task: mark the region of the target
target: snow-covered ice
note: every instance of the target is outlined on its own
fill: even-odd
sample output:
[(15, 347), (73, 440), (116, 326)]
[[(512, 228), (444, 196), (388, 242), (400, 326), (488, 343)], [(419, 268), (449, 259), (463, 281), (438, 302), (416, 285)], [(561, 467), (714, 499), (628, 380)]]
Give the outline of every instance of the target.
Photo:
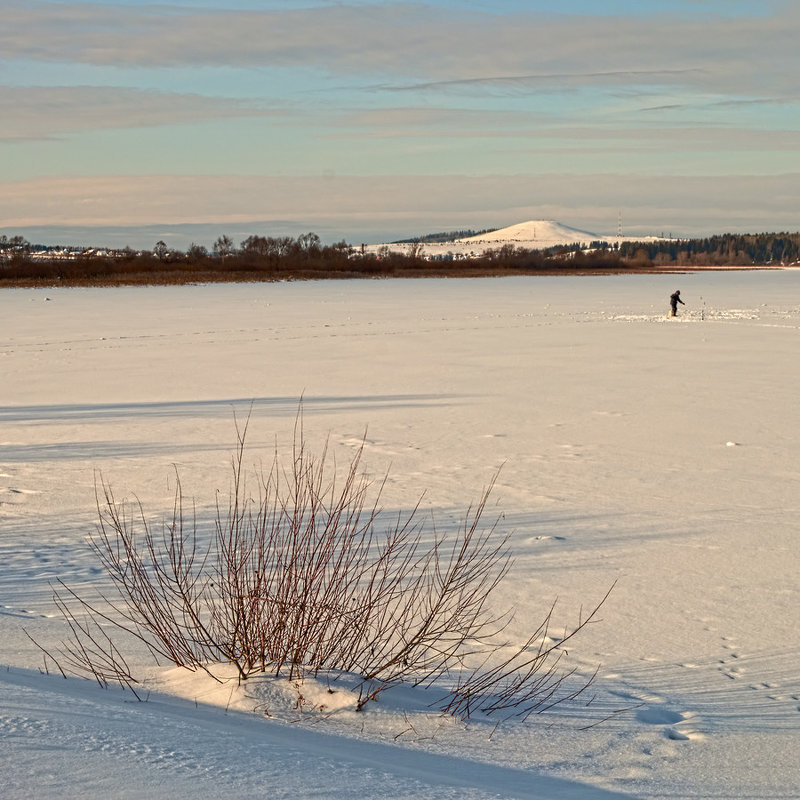
[[(152, 288), (3, 290), (0, 294), (0, 720), (0, 797), (263, 797), (800, 798), (800, 543), (800, 418), (800, 270), (771, 270), (630, 276), (316, 282)], [(22, 630), (53, 646), (66, 633), (50, 597), (55, 578), (92, 593), (102, 579), (84, 541), (94, 524), (94, 482), (100, 472), (119, 496), (138, 497), (153, 515), (169, 511), (177, 466), (185, 492), (207, 510), (217, 489), (227, 492), (235, 413), (252, 412), (248, 441), (253, 459), (288, 441), (302, 394), (307, 438), (350, 454), (366, 434), (365, 463), (377, 476), (389, 469), (383, 506), (408, 509), (424, 490), (424, 503), (442, 528), (452, 524), (500, 469), (490, 511), (511, 534), (516, 563), (494, 602), (517, 611), (510, 633), (521, 640), (557, 597), (557, 620), (567, 624), (617, 582), (600, 616), (569, 648), (570, 663), (587, 676), (600, 664), (596, 683), (580, 701), (505, 727), (443, 718), (428, 709), (418, 690), (394, 690), (364, 713), (353, 712), (342, 693), (337, 712), (325, 717), (291, 714), (292, 687), (268, 681), (241, 689), (132, 657), (147, 682), (145, 703), (124, 691), (42, 672), (42, 656)], [(668, 298), (677, 287), (688, 305), (670, 320)]]

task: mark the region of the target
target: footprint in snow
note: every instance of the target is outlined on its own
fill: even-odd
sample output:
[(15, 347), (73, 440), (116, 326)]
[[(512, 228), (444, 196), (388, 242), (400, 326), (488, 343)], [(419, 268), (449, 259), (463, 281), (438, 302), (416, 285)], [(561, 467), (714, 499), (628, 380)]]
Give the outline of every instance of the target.
[(688, 741), (702, 738), (702, 736), (696, 729), (692, 723), (693, 713), (683, 713), (661, 706), (649, 706), (638, 711), (635, 718), (639, 721), (646, 724), (667, 726), (664, 731), (666, 738), (676, 741)]
[(665, 734), (668, 739), (679, 741), (689, 741), (702, 738), (702, 736), (699, 732), (692, 728), (686, 728), (678, 729), (676, 726), (666, 729)]
[(680, 713), (661, 706), (651, 706), (639, 710), (636, 714), (636, 719), (641, 722), (648, 724), (660, 725), (664, 724), (669, 725), (678, 723), (684, 721), (684, 715)]

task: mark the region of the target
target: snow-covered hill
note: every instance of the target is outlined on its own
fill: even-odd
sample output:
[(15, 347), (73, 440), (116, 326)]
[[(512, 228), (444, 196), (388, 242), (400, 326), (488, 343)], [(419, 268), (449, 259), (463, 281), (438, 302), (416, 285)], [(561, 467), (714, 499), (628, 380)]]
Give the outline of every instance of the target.
[[(624, 236), (594, 233), (571, 227), (553, 220), (530, 220), (478, 235), (446, 242), (424, 242), (422, 253), (424, 257), (434, 259), (452, 255), (460, 257), (475, 257), (490, 249), (496, 249), (505, 245), (534, 250), (546, 249), (577, 244), (588, 246), (597, 241), (617, 242), (628, 241), (654, 241), (660, 238), (651, 236)], [(386, 243), (367, 246), (365, 251), (375, 253), (384, 249), (399, 253), (408, 252), (410, 246), (406, 243)]]
[(612, 238), (570, 227), (553, 220), (530, 220), (487, 233), (459, 240), (459, 242), (480, 244), (485, 243), (499, 244), (514, 243), (524, 246), (540, 248), (576, 243), (587, 244), (602, 239)]

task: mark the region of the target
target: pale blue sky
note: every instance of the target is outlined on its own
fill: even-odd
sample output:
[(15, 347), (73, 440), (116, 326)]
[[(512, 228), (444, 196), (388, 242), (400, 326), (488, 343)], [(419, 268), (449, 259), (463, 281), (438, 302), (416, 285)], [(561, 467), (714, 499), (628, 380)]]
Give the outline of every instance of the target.
[(551, 218), (601, 234), (615, 233), (620, 211), (628, 233), (691, 235), (737, 230), (800, 229), (800, 54), (800, 7), (797, 3), (738, 0), (562, 0), (554, 14), (552, 0), (378, 2), (173, 0), (155, 5), (137, 0), (89, 3), (0, 0), (0, 232), (147, 246), (154, 234), (179, 246), (193, 239), (208, 244), (221, 233), (238, 236), (316, 231), (326, 240), (375, 241), (452, 228), (502, 226), (533, 218)]

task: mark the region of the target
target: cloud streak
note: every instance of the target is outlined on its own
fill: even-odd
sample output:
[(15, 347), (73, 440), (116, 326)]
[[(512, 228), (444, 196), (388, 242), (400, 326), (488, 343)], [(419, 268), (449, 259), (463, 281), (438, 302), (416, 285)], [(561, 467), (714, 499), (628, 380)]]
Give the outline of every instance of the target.
[[(716, 92), (746, 92), (768, 84), (782, 88), (794, 85), (796, 71), (786, 72), (786, 62), (795, 63), (799, 12), (789, 5), (776, 14), (754, 18), (721, 18), (704, 22), (670, 17), (590, 17), (460, 12), (406, 3), (345, 5), (278, 11), (214, 11), (154, 6), (137, 7), (79, 3), (56, 4), (12, 1), (6, 5), (0, 36), (0, 51), (5, 59), (23, 59), (108, 66), (214, 66), (315, 68), (336, 75), (376, 75), (420, 78), (407, 86), (446, 89), (461, 86), (496, 88), (501, 82), (584, 81), (677, 83)], [(784, 54), (783, 66), (775, 56), (776, 51)]]
[(638, 4), (631, 14), (540, 13), (518, 0), (479, 3), (358, 1), (260, 4), (253, 0), (238, 10), (177, 0), (181, 4), (0, 0), (0, 152), (10, 154), (0, 189), (0, 226), (59, 224), (68, 225), (246, 224), (280, 218), (295, 226), (349, 228), (357, 236), (393, 229), (397, 236), (433, 229), (503, 225), (526, 218), (549, 217), (602, 233), (604, 216), (634, 206), (638, 217), (686, 233), (697, 227), (730, 229), (770, 212), (779, 226), (792, 226), (783, 210), (800, 204), (798, 184), (781, 176), (800, 174), (796, 76), (800, 71), (800, 6), (787, 3), (763, 5), (749, 16), (739, 2), (735, 14), (713, 14), (721, 3), (697, 5), (691, 14), (684, 3)]
[(211, 120), (247, 117), (279, 117), (283, 112), (257, 107), (252, 103), (226, 98), (138, 90), (129, 88), (80, 86), (74, 87), (34, 87), (28, 88), (0, 86), (0, 141), (9, 142), (52, 138), (62, 135), (88, 131), (151, 127), (197, 123)]
[(434, 81), (394, 86), (387, 84), (376, 87), (384, 90), (402, 92), (415, 91), (448, 91), (454, 89), (497, 89), (514, 91), (547, 89), (558, 90), (575, 86), (595, 85), (612, 86), (643, 83), (652, 84), (674, 84), (699, 75), (703, 71), (698, 69), (675, 69), (673, 70), (638, 70), (572, 73), (557, 73), (494, 77), (481, 77), (439, 81)]
[(567, 219), (574, 225), (606, 235), (615, 231), (618, 209), (630, 209), (632, 199), (646, 194), (652, 197), (647, 207), (636, 207), (637, 234), (660, 233), (665, 227), (680, 236), (703, 232), (710, 223), (716, 231), (751, 229), (797, 229), (793, 209), (787, 201), (794, 197), (800, 174), (761, 176), (661, 176), (544, 174), (509, 176), (412, 176), (338, 177), (150, 176), (85, 178), (0, 182), (0, 215), (12, 229), (45, 225), (89, 226), (206, 224), (223, 234), (226, 226), (248, 226), (252, 233), (281, 233), (280, 225), (265, 231), (258, 221), (279, 218), (285, 226), (348, 230), (367, 241), (377, 241), (371, 234), (404, 236), (449, 226), (482, 227), (507, 224), (509, 220), (540, 218)]

